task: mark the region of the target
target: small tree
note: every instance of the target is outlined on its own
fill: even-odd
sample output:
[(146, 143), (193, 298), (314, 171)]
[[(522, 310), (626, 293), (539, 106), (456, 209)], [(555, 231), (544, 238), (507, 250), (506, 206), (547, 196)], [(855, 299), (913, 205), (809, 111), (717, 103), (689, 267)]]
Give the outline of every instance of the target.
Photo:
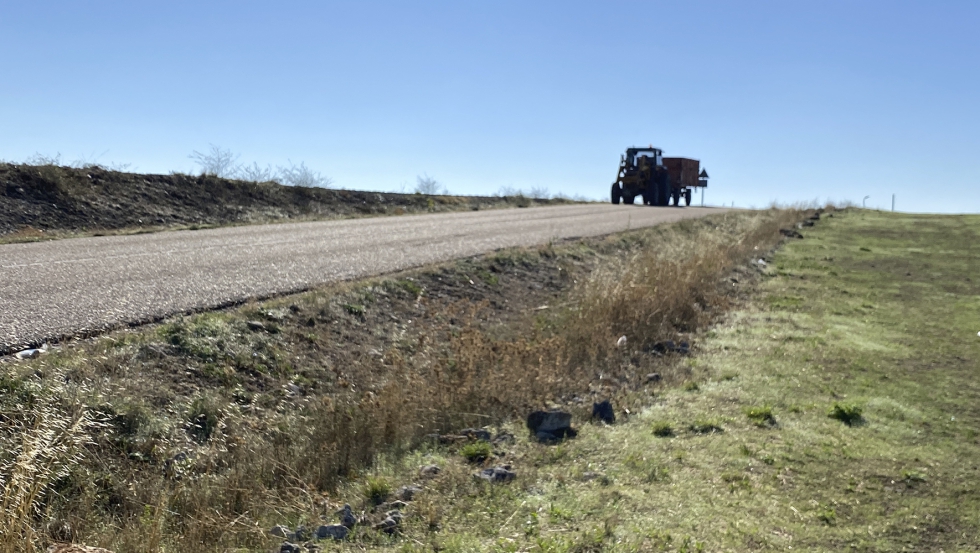
[(232, 178), (236, 176), (239, 167), (235, 164), (239, 156), (233, 153), (229, 150), (225, 150), (211, 143), (210, 148), (208, 152), (202, 153), (195, 150), (188, 156), (192, 159), (201, 167), (201, 174), (226, 178)]
[(440, 188), (439, 181), (425, 174), (423, 175), (417, 176), (417, 182), (415, 190), (416, 193), (428, 195), (433, 195), (446, 194), (447, 192), (445, 188)]

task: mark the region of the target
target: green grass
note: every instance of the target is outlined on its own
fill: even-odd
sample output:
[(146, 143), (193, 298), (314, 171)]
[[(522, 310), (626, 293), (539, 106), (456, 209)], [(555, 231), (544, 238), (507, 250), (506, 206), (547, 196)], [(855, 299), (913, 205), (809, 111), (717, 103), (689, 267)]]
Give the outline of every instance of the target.
[(492, 449), (489, 443), (482, 441), (478, 441), (473, 443), (467, 444), (462, 447), (460, 452), (462, 456), (472, 463), (480, 463), (489, 458), (492, 453)]

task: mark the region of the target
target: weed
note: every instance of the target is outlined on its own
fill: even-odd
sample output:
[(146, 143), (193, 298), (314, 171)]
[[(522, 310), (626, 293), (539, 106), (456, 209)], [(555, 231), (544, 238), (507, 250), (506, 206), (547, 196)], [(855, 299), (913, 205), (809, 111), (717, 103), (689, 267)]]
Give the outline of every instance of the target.
[(674, 430), (672, 425), (668, 422), (658, 422), (653, 425), (652, 431), (655, 436), (662, 437), (670, 437), (674, 436)]
[(752, 422), (758, 426), (772, 426), (776, 424), (776, 420), (774, 415), (770, 406), (754, 406), (745, 409), (745, 414)]
[(349, 314), (357, 316), (363, 316), (365, 312), (365, 308), (363, 305), (355, 304), (344, 304), (343, 307)]
[(470, 463), (481, 463), (491, 456), (492, 452), (491, 444), (483, 441), (477, 441), (472, 443), (467, 444), (462, 447), (460, 452)]
[(218, 428), (223, 415), (217, 400), (210, 396), (198, 397), (193, 401), (187, 413), (188, 427), (188, 432), (195, 441), (201, 444), (207, 443), (212, 437), (214, 433)]
[(909, 484), (926, 482), (926, 478), (924, 474), (920, 472), (916, 471), (907, 470), (903, 470), (901, 476), (903, 481)]
[(838, 420), (849, 426), (855, 426), (863, 423), (862, 408), (856, 405), (843, 403), (835, 402), (827, 416)]
[(364, 492), (366, 498), (371, 502), (376, 505), (383, 503), (390, 495), (392, 490), (392, 485), (386, 478), (379, 476), (367, 477)]
[(818, 519), (827, 525), (834, 525), (837, 520), (837, 514), (834, 508), (827, 507), (819, 510), (817, 515)]
[(712, 419), (698, 419), (688, 427), (690, 431), (696, 434), (703, 434), (720, 433), (724, 431), (719, 420)]

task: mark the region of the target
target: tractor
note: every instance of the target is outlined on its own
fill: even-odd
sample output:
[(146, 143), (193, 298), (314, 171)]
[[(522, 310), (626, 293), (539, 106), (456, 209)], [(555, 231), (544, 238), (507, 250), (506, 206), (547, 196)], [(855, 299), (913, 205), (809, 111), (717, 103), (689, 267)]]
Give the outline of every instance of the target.
[(611, 200), (613, 204), (634, 204), (637, 197), (641, 197), (645, 205), (658, 206), (679, 205), (682, 197), (686, 206), (691, 205), (693, 189), (707, 186), (708, 174), (703, 170), (699, 171), (699, 160), (684, 158), (664, 158), (661, 149), (651, 147), (645, 148), (627, 148), (625, 155), (621, 159), (617, 180), (613, 183), (611, 191)]

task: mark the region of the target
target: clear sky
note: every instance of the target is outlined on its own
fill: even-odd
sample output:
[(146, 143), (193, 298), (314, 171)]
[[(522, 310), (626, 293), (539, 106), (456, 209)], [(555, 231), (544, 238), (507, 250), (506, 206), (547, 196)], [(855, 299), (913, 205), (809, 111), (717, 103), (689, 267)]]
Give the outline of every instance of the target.
[(302, 161), (346, 188), (412, 191), (416, 175), (428, 173), (455, 193), (492, 193), (505, 186), (606, 198), (623, 149), (631, 145), (661, 147), (666, 154), (699, 158), (712, 176), (706, 202), (754, 206), (819, 199), (848, 200), (888, 209), (894, 192), (899, 210), (980, 213), (980, 1), (825, 1), (464, 2), (30, 1), (0, 0), (0, 158), (20, 162), (35, 153), (131, 165), (142, 172), (193, 171), (189, 154), (214, 144), (241, 154), (241, 161), (275, 165)]

